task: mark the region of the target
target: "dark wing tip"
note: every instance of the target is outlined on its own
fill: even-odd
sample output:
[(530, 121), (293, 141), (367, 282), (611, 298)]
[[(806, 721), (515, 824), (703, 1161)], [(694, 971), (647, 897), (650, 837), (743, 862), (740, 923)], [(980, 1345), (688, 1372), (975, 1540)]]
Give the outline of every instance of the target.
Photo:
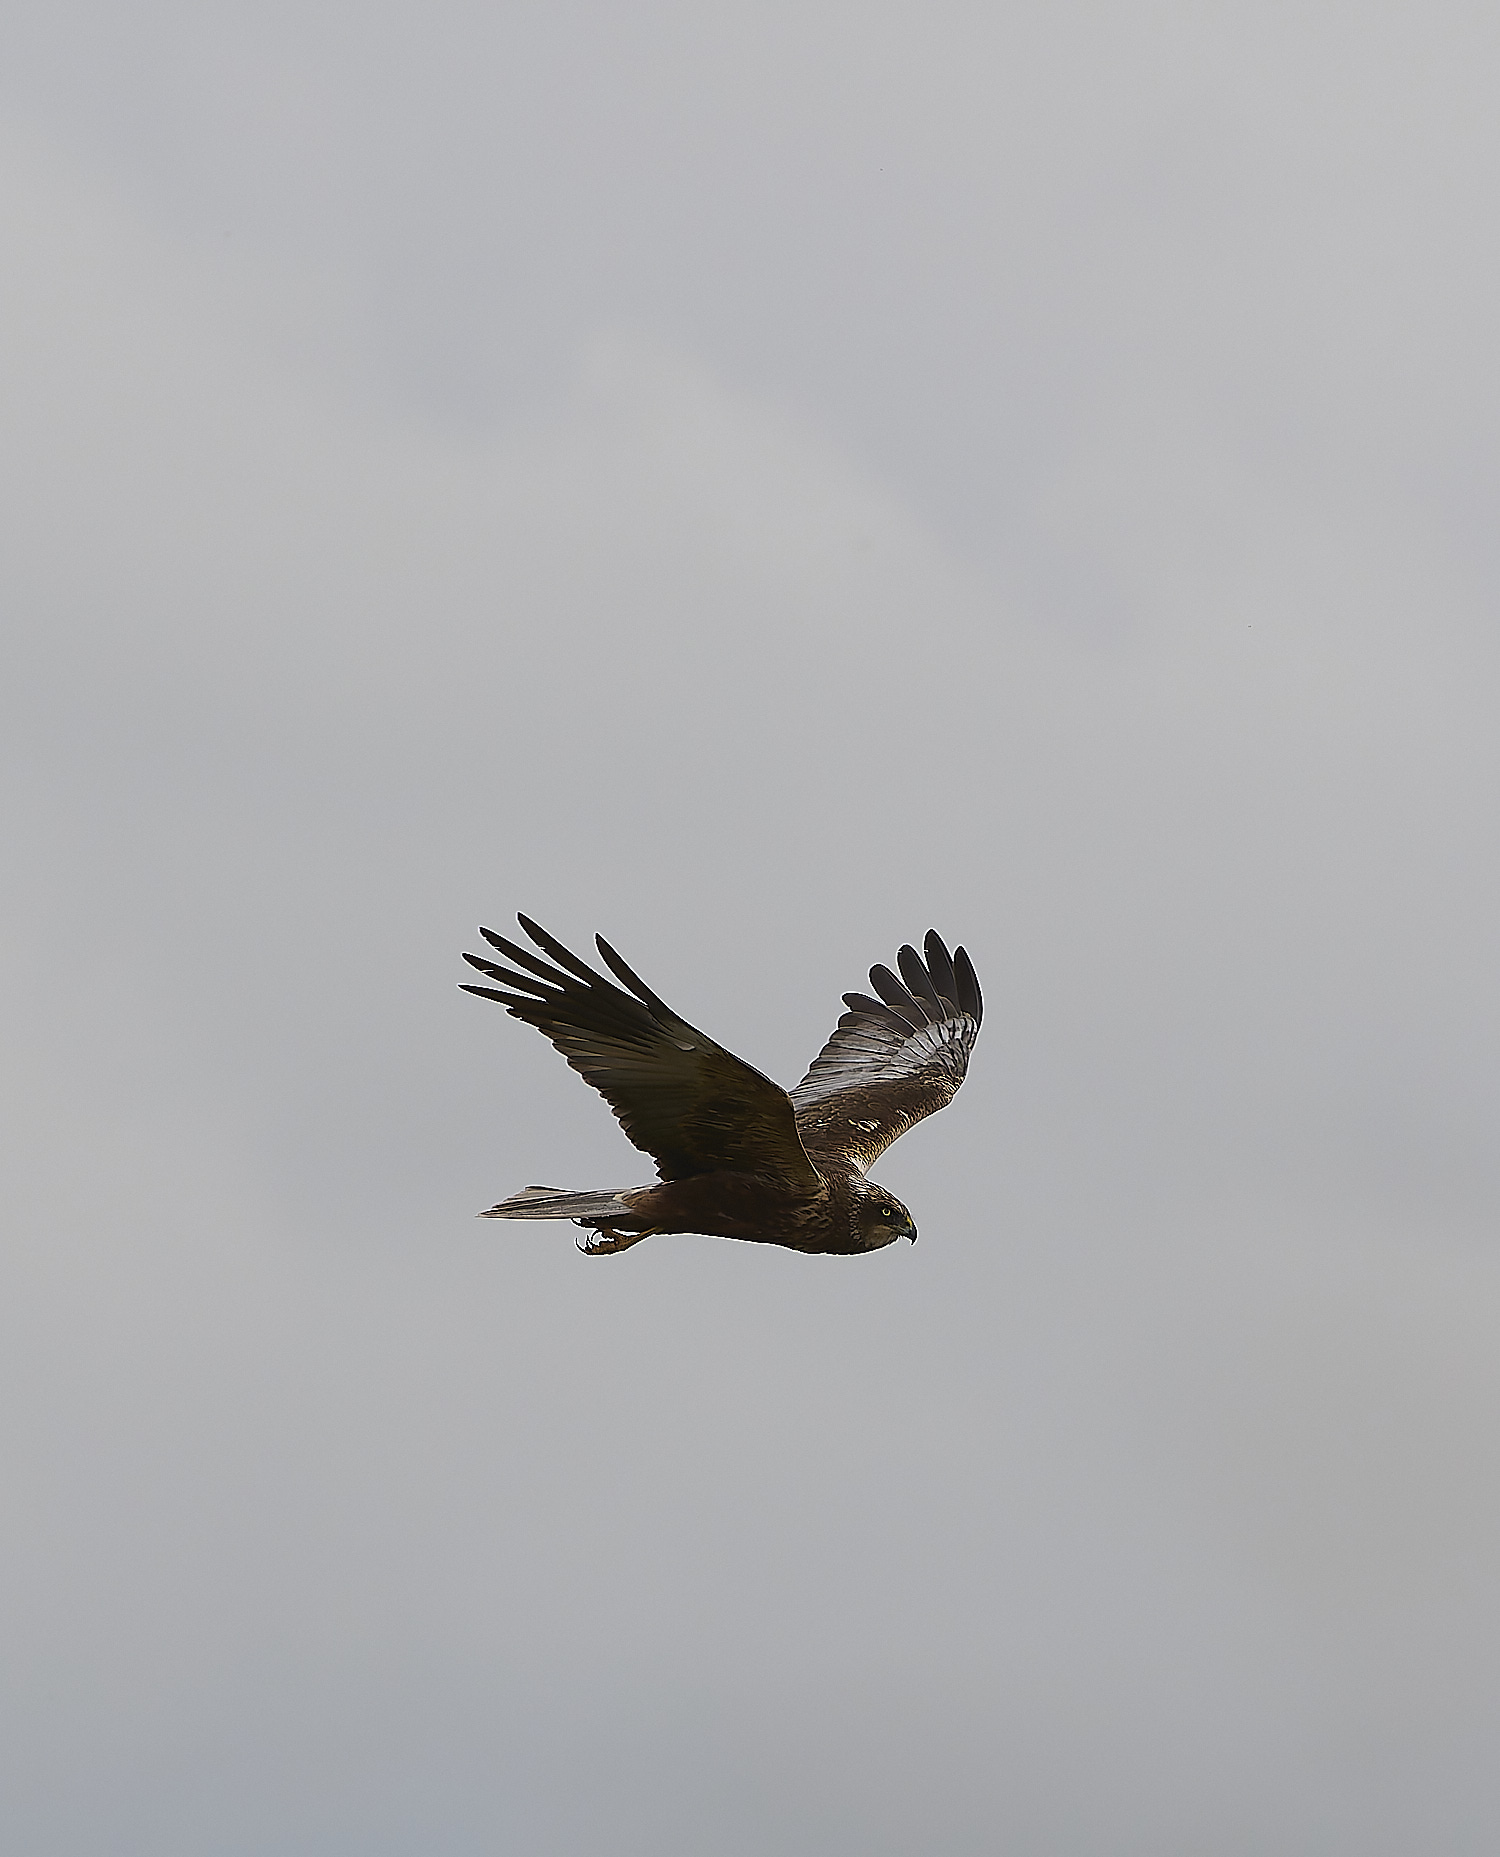
[(607, 987), (609, 983), (535, 922), (524, 914), (518, 912), (517, 920), (529, 938), (564, 969), (590, 986), (602, 985)]
[(596, 932), (595, 941), (601, 957), (617, 978), (639, 999), (661, 1018), (670, 1019), (676, 1016), (654, 992), (648, 987), (604, 938)]
[(928, 970), (939, 995), (948, 1006), (955, 1010), (959, 1007), (958, 992), (952, 957), (942, 939), (934, 929), (929, 929), (924, 941), (924, 949)]
[(960, 945), (954, 950), (953, 963), (959, 994), (958, 1004), (975, 1019), (976, 1024), (982, 1021), (983, 1011), (982, 997), (976, 974), (966, 950)]
[[(509, 988), (536, 995), (545, 1000), (554, 1000), (560, 996), (556, 989), (565, 982), (563, 976), (553, 973), (546, 975), (549, 985), (524, 973), (519, 973), (464, 950), (462, 958), (479, 972)], [(542, 968), (541, 962), (532, 964)]]
[(929, 1023), (929, 1015), (917, 1002), (903, 983), (884, 964), (878, 964), (870, 969), (870, 982), (875, 991), (888, 1007), (910, 1023), (913, 1030)]
[(908, 944), (900, 948), (897, 959), (902, 977), (915, 999), (926, 1008), (929, 1020), (939, 1022), (949, 1015), (931, 976), (913, 947)]

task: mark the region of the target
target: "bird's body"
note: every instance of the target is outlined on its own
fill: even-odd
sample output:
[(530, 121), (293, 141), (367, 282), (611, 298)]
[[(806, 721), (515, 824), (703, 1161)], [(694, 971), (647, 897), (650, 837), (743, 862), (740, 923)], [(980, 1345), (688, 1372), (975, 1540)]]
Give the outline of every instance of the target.
[(691, 1232), (772, 1244), (807, 1253), (859, 1254), (917, 1232), (901, 1202), (864, 1176), (871, 1162), (916, 1121), (946, 1104), (961, 1084), (983, 1011), (978, 983), (962, 947), (951, 956), (935, 931), (927, 934), (925, 964), (909, 946), (899, 951), (900, 980), (884, 966), (870, 970), (878, 998), (846, 994), (848, 1010), (802, 1082), (790, 1094), (682, 1020), (643, 984), (601, 937), (595, 939), (605, 962), (630, 991), (622, 991), (522, 915), (521, 926), (550, 962), (482, 928), (480, 934), (512, 964), (509, 968), (467, 953), (464, 959), (505, 988), (467, 986), (544, 1031), (582, 1075), (605, 1095), (633, 1143), (657, 1159), (659, 1184), (599, 1192), (532, 1187), (490, 1208), (484, 1217), (570, 1218), (599, 1235), (583, 1247), (591, 1255), (618, 1252), (655, 1233)]
[[(810, 1253), (854, 1253), (873, 1248), (863, 1237), (857, 1215), (860, 1199), (870, 1191), (856, 1169), (829, 1165), (816, 1189), (791, 1188), (776, 1177), (722, 1170), (626, 1191), (615, 1196), (628, 1206), (630, 1221), (640, 1221), (637, 1233), (698, 1233), (772, 1244)], [(884, 1229), (876, 1228), (881, 1244), (903, 1234), (903, 1219), (896, 1219), (892, 1201), (892, 1216)]]

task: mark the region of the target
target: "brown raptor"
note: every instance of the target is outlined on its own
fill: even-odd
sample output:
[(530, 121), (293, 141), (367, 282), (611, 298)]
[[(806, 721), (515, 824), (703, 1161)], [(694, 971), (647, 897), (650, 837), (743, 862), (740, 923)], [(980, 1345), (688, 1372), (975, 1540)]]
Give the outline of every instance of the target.
[(520, 927), (548, 960), (482, 927), (479, 932), (509, 965), (466, 953), (463, 958), (498, 986), (465, 986), (543, 1031), (578, 1072), (606, 1098), (633, 1144), (656, 1159), (661, 1183), (617, 1190), (572, 1191), (532, 1186), (480, 1216), (523, 1219), (570, 1218), (597, 1235), (579, 1246), (590, 1256), (619, 1252), (658, 1232), (692, 1232), (773, 1244), (808, 1253), (862, 1254), (918, 1232), (905, 1206), (865, 1176), (874, 1159), (917, 1121), (948, 1104), (962, 1083), (982, 1016), (982, 999), (972, 965), (962, 946), (951, 954), (934, 930), (924, 940), (925, 961), (908, 945), (897, 954), (900, 976), (878, 964), (869, 975), (876, 996), (846, 994), (847, 1011), (800, 1084), (790, 1093), (678, 1017), (599, 936), (596, 947), (620, 986), (591, 968), (523, 914)]

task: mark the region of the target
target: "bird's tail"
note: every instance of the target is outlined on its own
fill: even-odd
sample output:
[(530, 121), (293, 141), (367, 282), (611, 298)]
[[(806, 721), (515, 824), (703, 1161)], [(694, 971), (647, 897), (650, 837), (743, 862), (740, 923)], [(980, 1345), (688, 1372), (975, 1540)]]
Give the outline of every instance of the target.
[(645, 1222), (633, 1213), (626, 1197), (633, 1189), (607, 1190), (565, 1190), (533, 1186), (500, 1202), (478, 1216), (517, 1219), (564, 1219), (585, 1220), (617, 1227), (640, 1229)]

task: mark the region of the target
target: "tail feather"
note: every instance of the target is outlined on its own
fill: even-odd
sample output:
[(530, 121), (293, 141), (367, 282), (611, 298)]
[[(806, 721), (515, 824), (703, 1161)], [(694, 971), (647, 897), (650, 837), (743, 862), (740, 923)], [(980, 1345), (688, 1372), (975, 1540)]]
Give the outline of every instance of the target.
[(483, 1217), (518, 1219), (572, 1219), (598, 1221), (614, 1226), (633, 1226), (638, 1230), (643, 1222), (634, 1214), (623, 1195), (634, 1190), (567, 1190), (533, 1186), (500, 1202), (478, 1215)]

